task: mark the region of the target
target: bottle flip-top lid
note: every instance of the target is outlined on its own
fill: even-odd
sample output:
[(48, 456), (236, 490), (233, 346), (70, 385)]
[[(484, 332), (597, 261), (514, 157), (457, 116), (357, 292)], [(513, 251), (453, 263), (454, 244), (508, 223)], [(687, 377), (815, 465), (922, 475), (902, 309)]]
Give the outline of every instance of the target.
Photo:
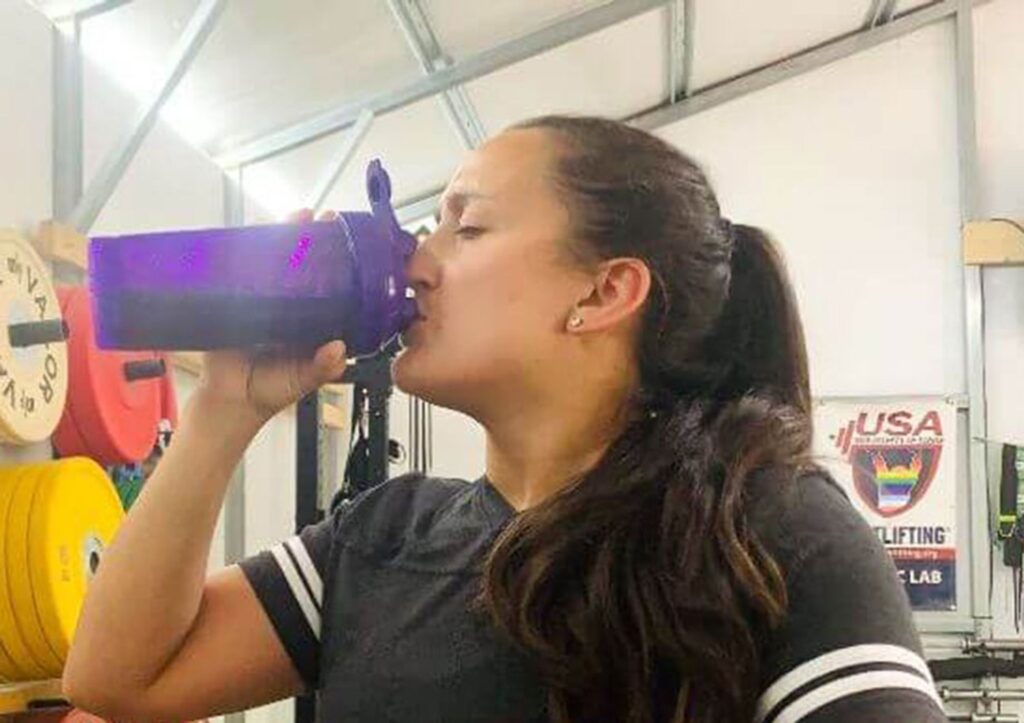
[(368, 166), (366, 175), (367, 193), (373, 215), (343, 212), (338, 215), (338, 223), (342, 225), (354, 256), (360, 290), (360, 309), (356, 326), (347, 344), (350, 355), (360, 356), (374, 353), (415, 320), (417, 313), (416, 303), (410, 296), (405, 267), (409, 257), (416, 249), (416, 239), (400, 227), (391, 204), (391, 186), (389, 177), (379, 160), (372, 160)]

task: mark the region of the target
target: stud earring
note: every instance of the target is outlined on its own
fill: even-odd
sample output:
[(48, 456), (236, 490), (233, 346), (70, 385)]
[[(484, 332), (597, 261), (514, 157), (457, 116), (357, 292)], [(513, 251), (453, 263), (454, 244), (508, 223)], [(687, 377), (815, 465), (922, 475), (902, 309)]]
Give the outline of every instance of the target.
[(576, 310), (574, 311), (570, 317), (568, 321), (568, 325), (569, 329), (576, 329), (580, 328), (583, 324), (583, 319)]

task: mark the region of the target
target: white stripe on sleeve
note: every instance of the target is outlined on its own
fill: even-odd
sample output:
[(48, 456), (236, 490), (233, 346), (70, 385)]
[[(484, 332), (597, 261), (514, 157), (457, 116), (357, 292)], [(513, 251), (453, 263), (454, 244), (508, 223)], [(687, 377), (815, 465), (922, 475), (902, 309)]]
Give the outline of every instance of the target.
[(293, 596), (303, 613), (316, 639), (320, 640), (321, 620), (320, 614), (309, 593), (303, 583), (299, 573), (284, 546), (279, 544), (269, 550), (277, 562), (292, 592)]
[(908, 689), (918, 691), (928, 696), (942, 709), (936, 692), (932, 684), (913, 673), (890, 670), (883, 670), (858, 674), (838, 679), (814, 689), (786, 706), (775, 719), (773, 723), (798, 723), (810, 714), (824, 706), (846, 697), (865, 691), (884, 689)]
[(323, 604), (323, 584), (320, 576), (305, 546), (300, 537), (295, 536), (283, 542), (292, 553), (298, 563), (301, 572), (312, 592), (314, 600), (318, 608)]
[(918, 654), (904, 647), (888, 644), (863, 644), (831, 651), (798, 666), (775, 681), (760, 697), (755, 713), (754, 723), (762, 723), (778, 704), (798, 689), (822, 677), (850, 667), (873, 664), (886, 665), (899, 665), (911, 668), (919, 673), (930, 686), (937, 703), (938, 701), (930, 671), (926, 663)]

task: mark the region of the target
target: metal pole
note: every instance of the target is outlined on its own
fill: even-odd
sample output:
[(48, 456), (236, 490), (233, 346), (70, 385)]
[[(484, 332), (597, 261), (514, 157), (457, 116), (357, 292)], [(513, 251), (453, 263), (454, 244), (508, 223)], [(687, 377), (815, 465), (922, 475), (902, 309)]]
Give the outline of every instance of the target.
[[(296, 532), (323, 519), (319, 503), (320, 477), (321, 473), (320, 444), (321, 421), (320, 416), (320, 392), (313, 392), (298, 402), (296, 409), (296, 431), (295, 528)], [(306, 695), (295, 698), (294, 723), (311, 723), (316, 720), (316, 697), (312, 695)]]
[(228, 167), (267, 159), (331, 134), (354, 123), (359, 114), (367, 108), (379, 115), (393, 111), (494, 72), (508, 66), (663, 6), (666, 0), (611, 0), (515, 40), (508, 42), (439, 70), (412, 83), (348, 103), (326, 112), (237, 146), (213, 150), (211, 154), (220, 165)]
[(958, 689), (942, 688), (940, 692), (941, 697), (945, 700), (992, 702), (997, 701), (1024, 701), (1024, 690)]
[(668, 6), (669, 51), (668, 55), (669, 73), (669, 93), (670, 103), (674, 103), (689, 94), (693, 60), (693, 43), (695, 16), (694, 0), (670, 0)]
[(83, 160), (83, 124), (81, 26), (77, 18), (55, 23), (53, 30), (53, 105), (52, 124), (53, 142), (52, 171), (53, 181), (52, 214), (55, 219), (66, 220), (82, 196)]
[[(963, 265), (963, 276), (966, 329), (966, 371), (969, 401), (968, 417), (969, 431), (969, 492), (971, 525), (972, 611), (975, 619), (987, 621), (991, 618), (989, 588), (991, 571), (988, 496), (988, 489), (984, 338), (984, 295), (981, 267)], [(978, 217), (977, 192), (978, 171), (975, 101), (973, 31), (973, 1), (957, 0), (955, 19), (956, 45), (957, 132), (959, 161), (959, 190), (961, 223)], [(979, 630), (979, 635), (985, 636), (985, 630)]]
[(962, 644), (962, 650), (967, 653), (1015, 652), (1024, 652), (1024, 639), (1020, 640), (1014, 639), (987, 639), (965, 638)]
[(895, 12), (896, 0), (872, 0), (872, 2), (864, 22), (864, 28), (868, 29), (890, 22)]
[[(389, 6), (424, 74), (428, 76), (451, 65), (450, 60), (445, 56), (426, 13), (419, 0), (387, 0)], [(439, 99), (442, 109), (466, 149), (472, 149), (481, 144), (486, 137), (486, 131), (464, 87), (456, 85), (442, 93)]]
[[(226, 564), (233, 564), (247, 557), (246, 542), (246, 489), (245, 456), (235, 468), (229, 484), (224, 507), (224, 555)], [(225, 172), (223, 179), (223, 215), (226, 226), (240, 226), (244, 224), (245, 213), (244, 200), (244, 169), (238, 168)], [(245, 712), (225, 714), (225, 723), (245, 723)]]
[(360, 116), (356, 123), (348, 130), (345, 138), (337, 153), (331, 160), (310, 196), (307, 206), (316, 213), (321, 209), (327, 197), (341, 175), (352, 159), (371, 128), (375, 117), (372, 111), (366, 109)]
[(61, 21), (73, 19), (83, 20), (100, 15), (128, 4), (133, 0), (67, 0), (60, 3), (49, 3), (43, 9), (50, 18), (55, 21)]
[(87, 233), (117, 186), (138, 150), (157, 120), (160, 110), (173, 92), (214, 28), (226, 4), (226, 0), (201, 0), (172, 52), (168, 65), (152, 96), (138, 106), (137, 115), (128, 132), (107, 156), (85, 193), (69, 217), (69, 222), (83, 233)]
[(435, 189), (422, 196), (408, 200), (399, 204), (395, 210), (397, 220), (401, 224), (407, 224), (433, 215), (439, 207), (440, 201), (444, 189)]
[[(232, 564), (246, 557), (246, 548), (245, 515), (246, 507), (244, 458), (234, 472), (229, 486), (224, 508), (225, 563)], [(223, 205), (224, 221), (227, 226), (241, 226), (244, 222), (244, 182), (242, 169), (237, 169), (223, 176)]]

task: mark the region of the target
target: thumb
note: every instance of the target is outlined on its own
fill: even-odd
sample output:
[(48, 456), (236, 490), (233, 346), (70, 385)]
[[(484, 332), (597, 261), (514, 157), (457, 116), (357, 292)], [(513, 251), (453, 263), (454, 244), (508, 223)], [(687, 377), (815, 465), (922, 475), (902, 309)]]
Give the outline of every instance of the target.
[(347, 351), (344, 343), (339, 340), (327, 343), (319, 348), (311, 362), (302, 369), (300, 382), (303, 389), (307, 393), (313, 391), (322, 385), (339, 379), (343, 374), (346, 368), (347, 358)]

